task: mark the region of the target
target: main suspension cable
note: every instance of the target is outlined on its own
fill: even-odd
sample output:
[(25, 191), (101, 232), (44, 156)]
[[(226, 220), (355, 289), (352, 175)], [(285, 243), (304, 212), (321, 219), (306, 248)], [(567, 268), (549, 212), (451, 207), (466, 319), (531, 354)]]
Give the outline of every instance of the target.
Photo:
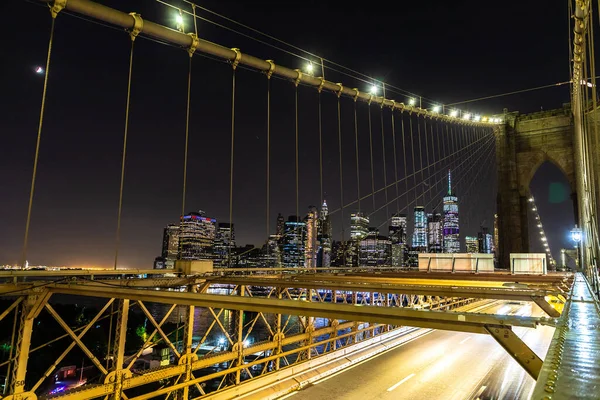
[(382, 140), (382, 153), (383, 171), (384, 185), (385, 189), (384, 191), (385, 195), (386, 213), (388, 220), (389, 218), (389, 211), (388, 202), (387, 175), (386, 154), (384, 127), (383, 105), (382, 104), (380, 111), (381, 136)]

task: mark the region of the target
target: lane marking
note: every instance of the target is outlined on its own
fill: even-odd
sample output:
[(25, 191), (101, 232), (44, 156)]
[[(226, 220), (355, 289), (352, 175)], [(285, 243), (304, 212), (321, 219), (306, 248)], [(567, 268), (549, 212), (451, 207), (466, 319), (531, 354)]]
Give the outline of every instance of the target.
[(468, 338), (463, 339), (460, 343), (460, 344), (464, 344), (466, 342), (470, 339), (471, 339), (471, 336), (466, 337)]
[(480, 397), (479, 396), (484, 392), (487, 387), (486, 385), (483, 385), (478, 391), (475, 396), (476, 396), (476, 400), (480, 400)]
[(397, 388), (397, 387), (401, 385), (410, 379), (415, 376), (415, 373), (412, 373), (394, 385), (387, 389), (388, 392), (390, 392)]

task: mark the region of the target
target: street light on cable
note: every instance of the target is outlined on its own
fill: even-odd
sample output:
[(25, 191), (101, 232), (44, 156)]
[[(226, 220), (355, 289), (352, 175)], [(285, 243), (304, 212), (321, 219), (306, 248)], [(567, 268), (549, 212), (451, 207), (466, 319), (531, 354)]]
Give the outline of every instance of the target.
[(411, 106), (415, 106), (416, 102), (417, 101), (413, 98), (409, 98), (408, 100), (408, 104)]
[(305, 67), (307, 73), (312, 75), (314, 70), (314, 67), (312, 63), (310, 62), (308, 62)]
[(184, 33), (184, 22), (183, 17), (181, 14), (181, 13), (176, 15), (175, 20), (177, 25), (177, 29), (183, 33)]
[(372, 85), (369, 90), (369, 93), (372, 95), (377, 95), (378, 91), (378, 89), (376, 85)]

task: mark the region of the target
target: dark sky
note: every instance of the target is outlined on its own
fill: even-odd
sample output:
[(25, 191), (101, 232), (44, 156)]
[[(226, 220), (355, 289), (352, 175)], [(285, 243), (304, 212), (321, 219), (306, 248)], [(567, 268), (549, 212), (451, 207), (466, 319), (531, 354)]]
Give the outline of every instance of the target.
[[(444, 104), (569, 80), (567, 2), (528, 1), (518, 2), (443, 1), (351, 6), (349, 2), (242, 2), (210, 0), (201, 5), (288, 42), (384, 82)], [(29, 264), (111, 266), (113, 260), (130, 41), (126, 33), (65, 14), (57, 18), (28, 254)], [(160, 252), (163, 228), (180, 214), (188, 56), (182, 49), (138, 38), (135, 49), (119, 266), (146, 268)], [(5, 18), (0, 30), (2, 41), (0, 48), (0, 264), (18, 262), (22, 245), (43, 80), (33, 69), (45, 63), (50, 24), (49, 10), (33, 1), (13, 1), (0, 4), (3, 15), (23, 16), (27, 18)], [(231, 67), (219, 61), (194, 56), (186, 211), (201, 209), (221, 221), (228, 220), (231, 83)], [(238, 244), (260, 243), (265, 235), (266, 78), (254, 71), (237, 70), (234, 215)], [(278, 213), (295, 214), (294, 155), (294, 84), (276, 79), (272, 81), (271, 227)], [(482, 222), (491, 228), (496, 192), (493, 159), (482, 144), (477, 151), (463, 153), (453, 166), (472, 156), (477, 163), (467, 162), (455, 171), (461, 211), (461, 235), (475, 235)], [(300, 211), (320, 202), (316, 90), (299, 87)], [(557, 169), (542, 167), (531, 184), (542, 217), (560, 215), (546, 228), (554, 253), (573, 220), (569, 202), (553, 202), (541, 195), (566, 182)], [(503, 108), (525, 112), (556, 108), (568, 101), (568, 85), (465, 105), (461, 109), (481, 114), (502, 112)], [(336, 96), (323, 92), (324, 189), (331, 209), (340, 208)], [(198, 34), (203, 38), (293, 68), (302, 68), (304, 60), (198, 20)], [(356, 199), (356, 182), (352, 100), (341, 99), (342, 119), (344, 205)], [(136, 11), (149, 20), (174, 27), (174, 10), (150, 0), (127, 1), (98, 1), (126, 12)], [(360, 188), (362, 194), (371, 192), (367, 104), (358, 104)], [(383, 187), (382, 139), (379, 107), (372, 107), (375, 189)], [(426, 171), (426, 185), (438, 183), (424, 201), (436, 204), (443, 191), (446, 164), (441, 163)], [(392, 181), (394, 171), (390, 112), (385, 110), (384, 122), (387, 183)], [(327, 69), (326, 79), (366, 91), (368, 84)], [(372, 216), (373, 226), (386, 222), (386, 208)], [(334, 214), (334, 228), (339, 238), (341, 212)], [(376, 209), (385, 204), (384, 191), (376, 195)], [(372, 199), (366, 199), (362, 211), (373, 212)], [(401, 198), (401, 208), (415, 196), (413, 192)], [(404, 95), (387, 92), (396, 101), (407, 101)], [(431, 149), (431, 163), (444, 152)], [(344, 208), (345, 220), (357, 207)], [(205, 12), (202, 16), (233, 26)], [(399, 158), (399, 177), (406, 173)], [(420, 184), (417, 193), (429, 187)]]

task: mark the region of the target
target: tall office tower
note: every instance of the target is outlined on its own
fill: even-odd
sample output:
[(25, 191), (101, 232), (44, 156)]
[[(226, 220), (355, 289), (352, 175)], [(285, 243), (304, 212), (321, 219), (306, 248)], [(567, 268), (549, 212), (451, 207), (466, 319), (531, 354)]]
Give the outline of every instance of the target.
[(214, 253), (214, 245), (216, 230), (216, 219), (206, 217), (203, 211), (189, 213), (181, 217), (181, 228), (179, 240), (179, 255), (178, 259), (187, 260), (213, 259)]
[(469, 253), (478, 253), (479, 251), (478, 237), (469, 236), (465, 236), (465, 240), (466, 252)]
[(164, 228), (163, 237), (163, 241), (161, 257), (165, 260), (165, 268), (174, 268), (175, 261), (178, 257), (179, 237), (179, 232), (180, 226), (177, 224), (169, 224)]
[(496, 256), (497, 254), (499, 242), (499, 235), (498, 218), (498, 214), (494, 214), (493, 236), (493, 246), (492, 251)]
[(391, 242), (387, 237), (379, 235), (379, 230), (374, 227), (370, 227), (367, 236), (359, 242), (358, 251), (358, 266), (381, 266), (390, 264), (391, 254)]
[(317, 230), (318, 249), (317, 252), (317, 267), (329, 267), (331, 264), (332, 240), (332, 225), (326, 201), (325, 199), (321, 207), (321, 212), (319, 216)]
[(427, 252), (427, 220), (425, 210), (423, 206), (414, 206), (414, 228), (412, 242), (412, 248), (418, 252)]
[(276, 225), (276, 235), (279, 235), (277, 236), (282, 237), (284, 232), (284, 227), (285, 221), (283, 215), (280, 213), (278, 213)]
[(317, 264), (318, 240), (318, 227), (319, 223), (318, 214), (316, 207), (310, 205), (308, 213), (304, 219), (306, 229), (305, 250), (305, 258), (304, 267), (313, 269), (316, 268)]
[(290, 216), (284, 224), (283, 235), (281, 239), (282, 247), (282, 267), (303, 267), (305, 263), (305, 251), (306, 229), (306, 224), (303, 222), (299, 222), (297, 216)]
[(218, 223), (217, 228), (214, 245), (214, 260), (215, 266), (227, 267), (231, 265), (230, 260), (230, 253), (233, 258), (235, 246), (236, 248), (235, 239), (235, 231), (232, 223)]
[(405, 265), (407, 244), (407, 216), (404, 214), (394, 214), (391, 219), (389, 229), (389, 238), (391, 245), (391, 265), (395, 267), (400, 267)]
[(428, 251), (431, 253), (443, 253), (443, 227), (442, 218), (441, 214), (434, 211), (435, 212), (427, 214), (428, 224)]
[(478, 234), (478, 245), (479, 253), (491, 254), (493, 245), (493, 239), (487, 227), (481, 227), (481, 231)]
[(369, 232), (369, 218), (365, 216), (362, 213), (358, 212), (356, 213), (352, 213), (351, 216), (350, 239), (354, 241), (359, 241), (366, 237)]
[(264, 259), (266, 267), (275, 268), (281, 268), (282, 264), (282, 259), (281, 250), (279, 244), (281, 238), (277, 235), (271, 234), (264, 248)]
[(448, 174), (448, 193), (443, 199), (443, 211), (444, 215), (443, 228), (443, 240), (444, 252), (449, 253), (456, 253), (460, 252), (459, 229), (458, 202), (457, 196), (453, 193), (451, 183), (451, 173), (449, 169)]

